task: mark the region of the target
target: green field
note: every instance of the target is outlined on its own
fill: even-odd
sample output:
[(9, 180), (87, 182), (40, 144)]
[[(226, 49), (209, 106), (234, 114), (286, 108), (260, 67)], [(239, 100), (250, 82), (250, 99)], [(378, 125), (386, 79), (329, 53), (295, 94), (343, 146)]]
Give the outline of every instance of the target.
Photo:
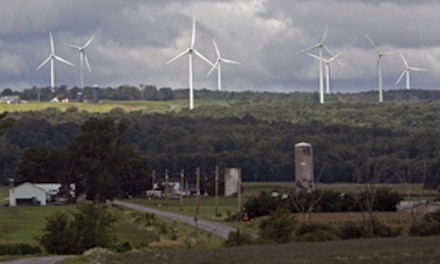
[[(20, 104), (0, 104), (0, 113), (5, 111), (12, 112), (39, 111), (49, 108), (57, 108), (63, 111), (73, 107), (78, 109), (80, 111), (95, 112), (99, 113), (108, 112), (113, 109), (117, 108), (122, 109), (126, 112), (135, 111), (139, 111), (157, 113), (163, 113), (173, 111), (180, 111), (188, 107), (188, 103), (187, 100), (174, 100), (172, 101), (103, 101), (97, 104), (89, 103), (79, 103), (75, 102), (63, 103), (39, 102), (31, 102)], [(208, 105), (227, 105), (226, 101), (218, 100), (197, 100), (195, 104), (196, 107)]]

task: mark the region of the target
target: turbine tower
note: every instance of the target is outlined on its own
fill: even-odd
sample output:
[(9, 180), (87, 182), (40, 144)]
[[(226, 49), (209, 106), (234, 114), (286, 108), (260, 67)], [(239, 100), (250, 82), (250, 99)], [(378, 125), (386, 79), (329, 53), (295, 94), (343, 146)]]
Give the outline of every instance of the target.
[[(337, 53), (337, 54), (328, 59), (322, 59), (325, 65), (325, 69), (326, 85), (326, 94), (329, 94), (330, 92), (330, 63), (336, 60), (343, 68), (343, 64), (337, 60), (336, 59), (340, 56), (341, 53)], [(308, 55), (318, 60), (320, 60), (321, 59), (317, 56), (313, 54), (308, 53)]]
[(215, 68), (217, 68), (218, 78), (218, 85), (217, 90), (220, 91), (221, 91), (221, 65), (224, 61), (224, 63), (236, 64), (240, 64), (239, 62), (228, 59), (222, 58), (220, 52), (216, 43), (214, 39), (212, 40), (217, 55), (217, 59), (215, 63), (212, 67), (208, 74), (208, 76), (212, 73)]
[(379, 98), (379, 102), (382, 103), (383, 101), (383, 92), (382, 81), (383, 77), (382, 70), (382, 60), (383, 56), (391, 55), (392, 54), (396, 53), (396, 51), (384, 52), (381, 51), (376, 43), (366, 34), (365, 35), (365, 36), (367, 39), (375, 49), (376, 50), (378, 54), (378, 58), (377, 62), (376, 67), (378, 74), (378, 84)]
[(54, 91), (55, 85), (55, 77), (54, 60), (57, 60), (71, 66), (75, 66), (72, 63), (60, 57), (55, 54), (55, 48), (53, 38), (51, 32), (49, 33), (50, 47), (50, 52), (49, 56), (35, 69), (37, 70), (41, 69), (44, 65), (50, 61), (51, 79), (51, 90)]
[(192, 29), (192, 33), (190, 45), (187, 49), (170, 60), (166, 63), (168, 64), (186, 55), (188, 55), (189, 63), (189, 108), (191, 111), (194, 107), (194, 100), (193, 79), (193, 54), (194, 54), (212, 66), (213, 64), (205, 57), (195, 49), (196, 29), (196, 20), (194, 16), (193, 18)]
[(318, 48), (319, 52), (319, 85), (320, 99), (320, 103), (323, 104), (324, 102), (324, 91), (323, 70), (323, 50), (326, 50), (331, 56), (335, 56), (333, 54), (328, 48), (325, 44), (326, 39), (328, 30), (328, 25), (326, 25), (325, 28), (323, 36), (321, 40), (321, 41), (314, 45), (299, 51), (298, 53), (300, 53), (308, 51), (313, 49)]
[(81, 46), (69, 44), (67, 46), (71, 48), (75, 49), (79, 51), (80, 59), (80, 88), (84, 88), (84, 62), (89, 72), (90, 75), (92, 73), (91, 68), (86, 52), (85, 54), (85, 49), (92, 43), (96, 35), (96, 33), (92, 35), (83, 46)]
[(410, 75), (411, 71), (426, 71), (429, 69), (414, 67), (410, 67), (404, 54), (400, 50), (400, 54), (405, 66), (405, 68), (402, 73), (398, 79), (395, 84), (396, 85), (400, 82), (404, 75), (406, 76), (406, 90), (410, 90)]

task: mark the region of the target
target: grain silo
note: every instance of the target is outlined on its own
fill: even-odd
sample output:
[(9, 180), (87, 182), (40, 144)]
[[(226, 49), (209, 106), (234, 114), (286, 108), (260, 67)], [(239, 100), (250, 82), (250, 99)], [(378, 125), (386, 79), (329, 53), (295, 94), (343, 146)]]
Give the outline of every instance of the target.
[(241, 169), (239, 168), (225, 168), (224, 175), (224, 180), (225, 184), (224, 193), (225, 196), (231, 196), (235, 194), (237, 194), (241, 184)]
[(95, 86), (92, 89), (92, 102), (96, 104), (99, 103), (100, 99), (100, 91), (98, 86), (97, 85), (93, 85)]
[(311, 144), (302, 142), (295, 145), (295, 174), (297, 190), (299, 191), (304, 190), (307, 192), (311, 192), (315, 189), (314, 184), (314, 177), (313, 154), (313, 150)]

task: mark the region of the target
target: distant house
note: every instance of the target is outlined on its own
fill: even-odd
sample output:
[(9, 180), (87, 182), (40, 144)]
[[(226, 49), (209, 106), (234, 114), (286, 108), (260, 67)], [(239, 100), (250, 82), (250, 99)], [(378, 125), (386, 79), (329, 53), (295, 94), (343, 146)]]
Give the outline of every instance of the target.
[[(56, 201), (56, 199), (59, 195), (59, 192), (62, 185), (58, 183), (41, 183), (35, 184), (27, 182), (10, 189), (9, 192), (9, 206), (26, 205), (41, 205), (43, 206)], [(70, 196), (75, 197), (75, 185), (70, 183)]]
[(5, 103), (10, 104), (21, 103), (21, 100), (19, 96), (17, 95), (11, 95), (7, 96), (1, 96), (0, 99), (0, 103)]

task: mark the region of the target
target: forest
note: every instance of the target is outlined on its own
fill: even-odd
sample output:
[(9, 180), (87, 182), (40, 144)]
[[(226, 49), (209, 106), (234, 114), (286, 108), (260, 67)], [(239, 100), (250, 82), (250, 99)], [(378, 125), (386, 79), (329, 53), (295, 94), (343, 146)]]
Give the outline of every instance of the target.
[[(73, 106), (64, 111), (54, 108), (38, 111), (8, 113), (0, 122), (11, 124), (1, 130), (0, 141), (0, 184), (8, 184), (8, 178), (15, 178), (15, 183), (26, 181), (84, 181), (84, 175), (100, 175), (104, 180), (112, 178), (115, 184), (107, 186), (113, 195), (120, 195), (124, 193), (137, 194), (142, 190), (133, 187), (140, 184), (148, 187), (150, 174), (155, 169), (159, 180), (164, 177), (165, 170), (170, 171), (170, 177), (177, 178), (182, 168), (190, 179), (195, 177), (195, 169), (201, 167), (202, 175), (212, 181), (215, 167), (241, 167), (244, 181), (294, 181), (294, 144), (304, 141), (312, 144), (314, 152), (315, 178), (322, 182), (367, 182), (373, 180), (380, 182), (423, 182), (427, 188), (438, 188), (440, 180), (440, 118), (438, 114), (440, 109), (439, 92), (431, 91), (392, 91), (385, 98), (401, 98), (400, 102), (373, 103), (368, 100), (375, 93), (345, 94), (334, 94), (324, 106), (316, 103), (317, 93), (284, 93), (230, 92), (218, 93), (204, 90), (196, 92), (196, 98), (215, 100), (226, 100), (226, 106), (210, 105), (198, 107), (194, 110), (173, 111), (163, 114), (141, 112), (129, 112), (116, 108), (106, 113), (88, 113)], [(170, 90), (174, 100), (181, 93)]]

